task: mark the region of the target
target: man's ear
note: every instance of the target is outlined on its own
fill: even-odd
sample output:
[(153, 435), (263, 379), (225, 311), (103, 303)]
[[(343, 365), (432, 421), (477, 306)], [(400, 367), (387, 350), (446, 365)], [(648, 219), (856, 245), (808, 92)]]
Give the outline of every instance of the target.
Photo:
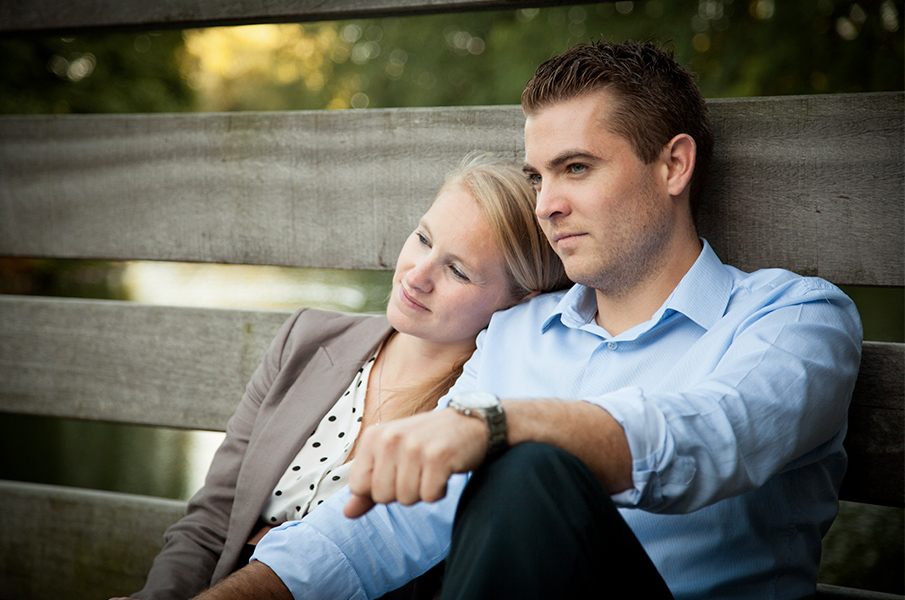
[(667, 167), (667, 177), (666, 181), (668, 192), (671, 196), (679, 196), (688, 186), (691, 179), (695, 164), (696, 152), (696, 145), (692, 137), (687, 134), (678, 134), (665, 146), (661, 154), (661, 159)]

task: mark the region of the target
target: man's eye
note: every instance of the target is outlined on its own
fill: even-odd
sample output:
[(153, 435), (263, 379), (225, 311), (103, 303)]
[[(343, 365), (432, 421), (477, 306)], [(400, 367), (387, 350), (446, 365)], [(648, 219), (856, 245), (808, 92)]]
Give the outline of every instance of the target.
[(570, 164), (569, 167), (570, 172), (575, 173), (580, 173), (585, 172), (587, 168), (586, 165), (578, 164)]
[(535, 186), (540, 184), (541, 182), (541, 177), (540, 175), (536, 173), (531, 173), (533, 174), (528, 174), (527, 177), (529, 184), (533, 185)]

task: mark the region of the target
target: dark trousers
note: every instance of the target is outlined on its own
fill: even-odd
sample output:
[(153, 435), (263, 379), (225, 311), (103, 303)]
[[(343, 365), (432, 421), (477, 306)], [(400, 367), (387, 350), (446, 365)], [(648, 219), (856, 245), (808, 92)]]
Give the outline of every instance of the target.
[(582, 461), (562, 450), (545, 444), (529, 443), (515, 446), (474, 473), (460, 500), (453, 531), (451, 552), (446, 562), (442, 600), (588, 598), (615, 598), (673, 599), (662, 578), (601, 484)]

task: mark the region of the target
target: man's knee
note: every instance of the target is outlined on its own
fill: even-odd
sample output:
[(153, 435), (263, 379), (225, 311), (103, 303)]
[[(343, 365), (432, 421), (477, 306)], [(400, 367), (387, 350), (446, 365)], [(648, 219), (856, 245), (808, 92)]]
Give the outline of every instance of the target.
[(476, 486), (498, 489), (495, 493), (522, 497), (526, 494), (542, 494), (554, 491), (561, 495), (574, 486), (598, 486), (605, 495), (602, 487), (588, 468), (581, 460), (568, 452), (552, 445), (536, 442), (528, 442), (511, 447), (504, 453), (475, 472), (472, 483)]
[(460, 503), (457, 519), (475, 518), (485, 522), (493, 520), (495, 526), (506, 527), (506, 523), (512, 520), (520, 521), (537, 519), (562, 518), (565, 510), (568, 520), (582, 521), (601, 508), (616, 511), (605, 489), (582, 461), (564, 450), (547, 444), (532, 442), (514, 446), (498, 457), (484, 465), (473, 474)]

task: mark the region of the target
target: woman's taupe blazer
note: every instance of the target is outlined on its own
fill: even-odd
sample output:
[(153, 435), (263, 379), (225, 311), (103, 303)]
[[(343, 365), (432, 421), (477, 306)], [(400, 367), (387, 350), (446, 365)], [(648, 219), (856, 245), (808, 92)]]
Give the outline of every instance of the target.
[(292, 460), (320, 421), (348, 386), (357, 372), (392, 329), (384, 316), (349, 315), (304, 309), (297, 312), (282, 326), (248, 385), (238, 408), (227, 424), (226, 437), (215, 455), (203, 487), (188, 503), (186, 515), (165, 532), (165, 546), (155, 560), (144, 589), (132, 596), (139, 599), (170, 600), (190, 598), (232, 573), (239, 555), (257, 523), (266, 500)]

